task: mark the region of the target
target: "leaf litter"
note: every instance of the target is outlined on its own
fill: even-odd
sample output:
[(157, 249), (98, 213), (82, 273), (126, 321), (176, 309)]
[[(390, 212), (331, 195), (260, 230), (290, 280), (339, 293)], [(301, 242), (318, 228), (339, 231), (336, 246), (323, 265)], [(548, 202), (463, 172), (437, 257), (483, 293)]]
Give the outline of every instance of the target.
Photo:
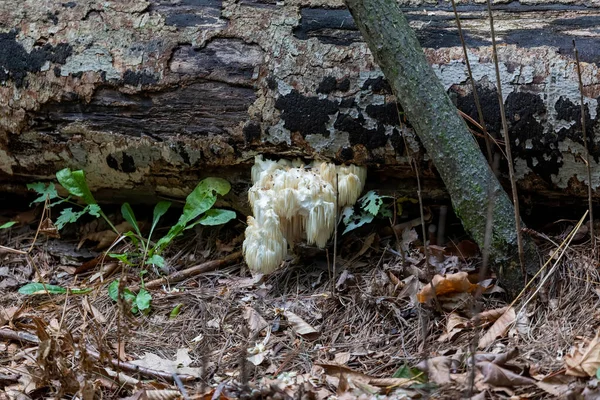
[[(437, 251), (434, 262), (438, 274), (430, 284), (424, 277), (424, 256), (414, 229), (404, 229), (396, 254), (390, 250), (395, 243), (373, 231), (353, 245), (355, 238), (341, 241), (338, 276), (333, 278), (317, 255), (312, 263), (287, 261), (285, 267), (268, 276), (251, 276), (239, 262), (218, 265), (172, 283), (165, 281), (149, 290), (152, 300), (148, 312), (131, 315), (131, 310), (110, 299), (107, 288), (116, 276), (132, 288), (140, 288), (140, 270), (118, 267), (98, 276), (106, 262), (95, 253), (78, 253), (75, 270), (93, 258), (91, 268), (74, 273), (61, 267), (64, 261), (44, 243), (37, 243), (29, 253), (21, 252), (31, 244), (31, 231), (15, 225), (10, 236), (1, 233), (2, 245), (19, 251), (1, 253), (3, 276), (15, 282), (0, 300), (0, 349), (5, 355), (0, 364), (0, 390), (9, 398), (31, 398), (42, 396), (91, 399), (101, 395), (110, 398), (316, 398), (455, 398), (465, 395), (471, 387), (473, 396), (555, 398), (579, 393), (594, 396), (600, 358), (597, 331), (600, 325), (599, 298), (593, 291), (600, 279), (588, 247), (572, 245), (539, 294), (524, 307), (507, 305), (493, 275), (477, 282), (472, 248), (457, 258), (455, 246)], [(222, 259), (239, 249), (241, 225), (228, 230), (192, 230), (166, 258), (172, 268), (185, 269), (203, 262)], [(473, 313), (473, 295), (480, 288), (483, 292), (481, 313)], [(29, 283), (41, 286), (29, 286), (36, 297), (16, 291)], [(426, 303), (434, 298), (441, 302), (441, 312)], [(152, 270), (145, 280), (159, 276)], [(474, 342), (480, 350), (472, 352)]]

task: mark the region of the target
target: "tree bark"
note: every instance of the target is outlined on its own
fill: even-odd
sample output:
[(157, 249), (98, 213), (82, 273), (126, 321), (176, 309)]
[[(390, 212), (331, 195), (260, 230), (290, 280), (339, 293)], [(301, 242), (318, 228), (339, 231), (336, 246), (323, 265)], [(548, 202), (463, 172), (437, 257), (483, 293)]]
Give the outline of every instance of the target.
[[(493, 201), (493, 225), (490, 252), (490, 260), (498, 270), (500, 279), (512, 295), (516, 295), (523, 286), (526, 277), (516, 261), (517, 238), (513, 205), (499, 183), (466, 125), (427, 61), (415, 34), (402, 13), (395, 0), (345, 0), (375, 59), (382, 69), (403, 109), (436, 167), (450, 195), (454, 209), (466, 230), (480, 246), (484, 247), (489, 200)], [(538, 269), (533, 241), (525, 237), (525, 260), (528, 271), (533, 273)]]

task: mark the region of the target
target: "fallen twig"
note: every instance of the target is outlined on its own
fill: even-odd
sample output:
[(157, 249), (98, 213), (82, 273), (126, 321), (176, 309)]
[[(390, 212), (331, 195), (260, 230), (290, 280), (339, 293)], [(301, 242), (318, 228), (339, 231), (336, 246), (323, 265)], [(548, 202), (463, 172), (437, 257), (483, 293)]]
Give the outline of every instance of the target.
[[(203, 273), (212, 271), (222, 267), (227, 266), (239, 260), (242, 256), (242, 252), (238, 251), (229, 255), (222, 259), (218, 260), (213, 260), (200, 264), (194, 266), (174, 273), (166, 277), (161, 278), (145, 283), (145, 288), (157, 288), (165, 284), (177, 282)], [(134, 287), (130, 289), (136, 291), (139, 287)]]

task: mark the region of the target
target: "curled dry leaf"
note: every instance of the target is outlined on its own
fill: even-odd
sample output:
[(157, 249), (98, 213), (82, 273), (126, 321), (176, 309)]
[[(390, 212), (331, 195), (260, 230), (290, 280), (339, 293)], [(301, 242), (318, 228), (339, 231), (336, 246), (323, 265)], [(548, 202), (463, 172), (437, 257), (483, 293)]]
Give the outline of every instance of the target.
[(429, 380), (437, 384), (442, 385), (450, 383), (452, 379), (450, 375), (450, 371), (452, 363), (452, 359), (443, 355), (438, 357), (434, 357), (420, 362), (417, 366), (418, 369), (427, 373), (429, 377)]
[(477, 363), (476, 365), (483, 375), (483, 382), (493, 386), (510, 387), (527, 385), (531, 385), (535, 384), (535, 380), (518, 374), (508, 369), (504, 368), (493, 362), (482, 361)]
[(496, 338), (505, 336), (511, 324), (515, 321), (516, 317), (515, 311), (513, 307), (511, 307), (504, 312), (494, 323), (488, 330), (480, 339), (478, 344), (478, 348), (482, 349), (486, 347), (492, 343)]
[(566, 374), (579, 377), (595, 376), (600, 365), (600, 339), (598, 333), (596, 336), (585, 348), (585, 343), (580, 343), (577, 347), (573, 347), (568, 355), (565, 356)]
[(403, 378), (375, 378), (365, 374), (352, 370), (351, 368), (335, 364), (319, 363), (315, 363), (314, 365), (324, 368), (325, 374), (335, 377), (343, 376), (346, 381), (356, 384), (365, 384), (380, 387), (407, 387), (413, 384), (417, 383), (417, 381), (413, 379)]
[(432, 283), (427, 285), (417, 294), (417, 298), (420, 303), (424, 303), (430, 300), (435, 296), (439, 296), (457, 293), (472, 292), (479, 286), (471, 283), (468, 279), (468, 273), (464, 272), (459, 272), (454, 274), (450, 274), (445, 276), (437, 275), (432, 279)]
[(310, 340), (314, 340), (318, 338), (320, 334), (317, 330), (307, 323), (297, 315), (287, 310), (283, 312), (285, 317), (291, 325), (294, 331), (299, 335), (306, 339)]
[(448, 316), (446, 320), (446, 332), (439, 337), (438, 340), (440, 342), (451, 340), (459, 333), (465, 329), (471, 326), (471, 322), (466, 318), (460, 316), (456, 313), (452, 312)]
[(480, 313), (475, 317), (472, 318), (472, 320), (475, 324), (477, 318), (479, 320), (479, 324), (484, 324), (494, 322), (504, 314), (509, 307), (496, 308), (498, 309), (487, 310)]
[(247, 306), (244, 311), (244, 318), (246, 321), (250, 330), (251, 336), (258, 332), (267, 327), (268, 325), (267, 321), (256, 311), (253, 307)]

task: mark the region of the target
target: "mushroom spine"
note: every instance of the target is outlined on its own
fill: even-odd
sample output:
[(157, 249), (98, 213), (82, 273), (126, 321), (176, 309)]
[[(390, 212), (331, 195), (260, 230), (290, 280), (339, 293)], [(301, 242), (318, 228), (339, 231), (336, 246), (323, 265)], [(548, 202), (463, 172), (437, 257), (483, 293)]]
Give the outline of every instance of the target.
[[(304, 239), (310, 244), (314, 244), (321, 248), (325, 246), (334, 231), (336, 212), (336, 198), (340, 208), (355, 203), (364, 187), (366, 176), (366, 168), (353, 165), (341, 166), (323, 162), (306, 165), (299, 160), (267, 160), (260, 155), (255, 157), (255, 163), (251, 171), (253, 185), (247, 194), (254, 215), (248, 217), (243, 248), (244, 257), (251, 271), (267, 274), (273, 272), (281, 263), (287, 254), (288, 244), (293, 247), (294, 243)], [(336, 174), (338, 182), (338, 193), (336, 193)]]

